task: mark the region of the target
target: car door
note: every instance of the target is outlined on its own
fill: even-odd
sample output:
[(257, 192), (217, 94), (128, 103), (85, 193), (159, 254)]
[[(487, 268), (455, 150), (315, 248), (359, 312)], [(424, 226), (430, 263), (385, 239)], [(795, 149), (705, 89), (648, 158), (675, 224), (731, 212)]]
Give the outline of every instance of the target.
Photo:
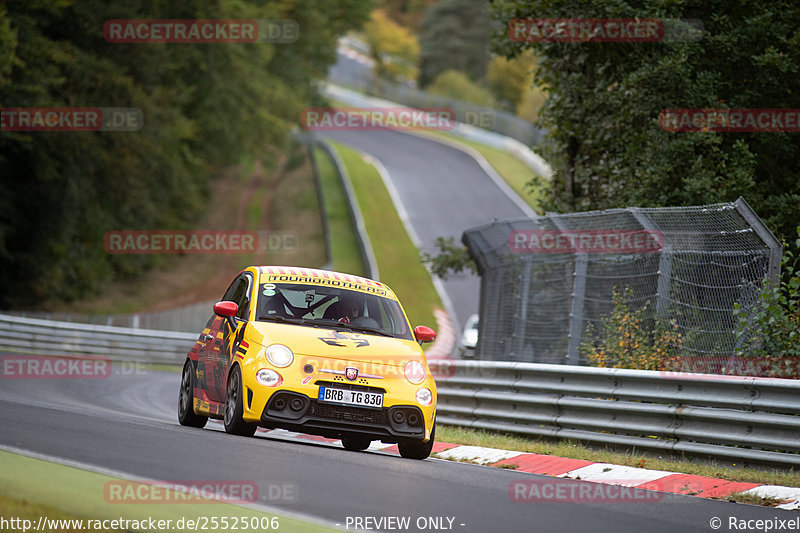
[(233, 301), (240, 307), (236, 317), (228, 318), (215, 315), (211, 317), (207, 326), (209, 330), (204, 347), (199, 354), (200, 369), (202, 367), (203, 385), (209, 399), (216, 402), (223, 402), (225, 398), (227, 373), (232, 356), (241, 341), (247, 321), (252, 283), (252, 274), (244, 273), (236, 278), (223, 296), (222, 301)]

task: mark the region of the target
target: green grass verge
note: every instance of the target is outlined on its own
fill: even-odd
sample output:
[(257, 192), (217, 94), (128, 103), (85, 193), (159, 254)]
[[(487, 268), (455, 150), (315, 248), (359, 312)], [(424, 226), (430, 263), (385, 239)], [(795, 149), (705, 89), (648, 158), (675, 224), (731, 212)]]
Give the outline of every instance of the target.
[(651, 469), (698, 475), (735, 481), (780, 485), (800, 488), (800, 474), (793, 471), (771, 470), (733, 466), (720, 465), (704, 460), (661, 458), (655, 455), (634, 451), (627, 453), (606, 449), (598, 449), (570, 441), (548, 441), (500, 433), (437, 424), (437, 441), (465, 445), (470, 445), (548, 455)]
[[(119, 519), (137, 521), (142, 521), (151, 517), (156, 520), (171, 520), (171, 527), (154, 529), (159, 532), (192, 529), (187, 527), (175, 527), (180, 518), (196, 520), (202, 516), (210, 520), (215, 516), (221, 522), (222, 517), (237, 517), (241, 520), (276, 516), (280, 530), (307, 532), (334, 531), (319, 525), (279, 515), (268, 514), (245, 507), (206, 500), (193, 503), (159, 503), (138, 501), (125, 503), (118, 503), (106, 500), (112, 484), (127, 487), (129, 482), (112, 477), (8, 452), (0, 451), (0, 516), (25, 518), (32, 521), (35, 529), (40, 517), (55, 519), (83, 519), (83, 528), (42, 528), (43, 531), (53, 531), (130, 530), (147, 531), (149, 527), (131, 527), (131, 523), (119, 525), (116, 529), (110, 524), (106, 527), (92, 527), (87, 521)], [(159, 494), (161, 499), (179, 500), (174, 493), (165, 488), (140, 492), (136, 483), (129, 491), (133, 494)], [(218, 531), (216, 527), (208, 531)]]
[(366, 270), (362, 261), (359, 248), (357, 234), (351, 220), (345, 192), (339, 180), (336, 168), (329, 155), (322, 149), (314, 147), (314, 156), (319, 174), (328, 225), (331, 253), (332, 270), (361, 276), (365, 276)]
[(365, 224), (378, 264), (381, 280), (391, 287), (400, 300), (413, 327), (420, 324), (436, 327), (433, 309), (443, 305), (433, 285), (430, 274), (420, 261), (418, 250), (409, 237), (378, 171), (361, 156), (358, 152), (338, 143), (331, 143), (340, 155), (347, 169), (361, 209)]

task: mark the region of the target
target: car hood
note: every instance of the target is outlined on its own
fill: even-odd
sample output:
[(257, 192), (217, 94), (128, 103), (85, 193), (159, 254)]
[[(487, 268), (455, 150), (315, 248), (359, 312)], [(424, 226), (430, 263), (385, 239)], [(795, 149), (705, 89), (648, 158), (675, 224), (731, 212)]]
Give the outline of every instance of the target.
[(297, 355), (310, 356), (361, 362), (374, 362), (399, 367), (411, 360), (423, 361), (424, 357), (420, 346), (414, 341), (326, 328), (267, 322), (251, 322), (250, 326), (254, 330), (249, 336), (253, 341), (265, 346), (275, 343), (286, 345)]

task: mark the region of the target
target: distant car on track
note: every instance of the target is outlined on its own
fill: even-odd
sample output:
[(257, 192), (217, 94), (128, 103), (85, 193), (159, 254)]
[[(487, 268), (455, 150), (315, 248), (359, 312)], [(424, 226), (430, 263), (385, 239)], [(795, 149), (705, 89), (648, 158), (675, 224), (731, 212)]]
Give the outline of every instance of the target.
[(389, 287), (371, 279), (328, 271), (293, 267), (254, 266), (244, 269), (231, 284), (185, 360), (180, 387), (178, 419), (183, 426), (204, 427), (209, 418), (222, 419), (227, 433), (252, 436), (258, 427), (279, 428), (340, 439), (347, 450), (365, 450), (373, 440), (397, 444), (402, 457), (424, 459), (430, 455), (435, 435), (436, 387), (420, 344), (434, 340), (437, 333), (423, 325), (412, 330), (400, 303)]
[(459, 350), (462, 357), (474, 357), (478, 339), (479, 314), (472, 314), (466, 321), (460, 341), (459, 346)]

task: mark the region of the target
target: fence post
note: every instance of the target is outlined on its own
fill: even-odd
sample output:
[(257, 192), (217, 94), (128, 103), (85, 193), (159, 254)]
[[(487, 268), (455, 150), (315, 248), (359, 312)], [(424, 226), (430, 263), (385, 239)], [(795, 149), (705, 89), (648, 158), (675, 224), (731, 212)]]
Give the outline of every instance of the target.
[[(571, 297), (570, 320), (568, 338), (568, 349), (563, 364), (580, 364), (580, 358), (579, 349), (582, 337), (586, 284), (588, 257), (586, 253), (576, 253), (573, 274), (573, 286)], [(556, 227), (560, 230), (568, 230), (569, 228), (558, 214), (547, 213)]]
[(782, 244), (769, 229), (753, 210), (743, 197), (739, 197), (733, 204), (738, 213), (743, 217), (759, 237), (770, 250), (768, 277), (774, 283), (778, 283), (780, 272), (780, 265), (782, 253)]
[[(656, 299), (656, 315), (663, 316), (666, 314), (669, 303), (670, 291), (670, 285), (672, 258), (672, 250), (670, 244), (662, 235), (662, 248), (659, 254), (659, 263)], [(638, 208), (630, 208), (630, 212), (643, 228), (649, 231), (660, 231), (650, 218)]]

